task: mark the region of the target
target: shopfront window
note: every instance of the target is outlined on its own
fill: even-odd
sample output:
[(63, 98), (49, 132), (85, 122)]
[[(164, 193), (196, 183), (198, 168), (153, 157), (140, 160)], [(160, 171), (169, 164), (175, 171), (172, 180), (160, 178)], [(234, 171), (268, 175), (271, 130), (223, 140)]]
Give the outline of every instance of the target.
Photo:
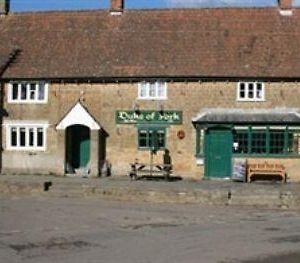
[(259, 155), (300, 155), (300, 131), (296, 129), (289, 127), (277, 127), (279, 128), (266, 127), (257, 129), (250, 126), (246, 126), (241, 130), (236, 128), (233, 133), (233, 153), (236, 154)]

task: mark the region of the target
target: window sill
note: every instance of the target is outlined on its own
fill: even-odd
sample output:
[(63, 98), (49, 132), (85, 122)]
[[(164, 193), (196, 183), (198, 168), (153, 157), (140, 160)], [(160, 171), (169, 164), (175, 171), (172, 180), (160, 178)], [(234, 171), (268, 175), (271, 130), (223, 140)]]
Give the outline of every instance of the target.
[(49, 102), (47, 101), (21, 101), (9, 100), (8, 103), (11, 104), (46, 104)]
[(9, 147), (5, 149), (8, 151), (24, 152), (45, 152), (46, 150), (46, 148), (44, 147), (38, 148), (22, 147), (23, 148), (15, 147)]
[(236, 99), (237, 102), (266, 102), (266, 99)]
[(168, 99), (167, 97), (137, 97), (137, 100), (153, 101), (164, 101)]

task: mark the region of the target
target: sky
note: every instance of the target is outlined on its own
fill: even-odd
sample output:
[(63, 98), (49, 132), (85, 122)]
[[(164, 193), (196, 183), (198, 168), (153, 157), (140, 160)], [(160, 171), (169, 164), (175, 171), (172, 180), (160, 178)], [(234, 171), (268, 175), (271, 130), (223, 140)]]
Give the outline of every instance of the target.
[[(196, 7), (237, 6), (274, 6), (277, 4), (277, 0), (125, 0), (125, 8), (131, 9), (134, 8), (167, 8)], [(16, 12), (40, 10), (66, 10), (89, 9), (109, 8), (110, 4), (110, 0), (11, 0), (11, 10)], [(293, 0), (294, 5), (300, 6), (300, 0)]]

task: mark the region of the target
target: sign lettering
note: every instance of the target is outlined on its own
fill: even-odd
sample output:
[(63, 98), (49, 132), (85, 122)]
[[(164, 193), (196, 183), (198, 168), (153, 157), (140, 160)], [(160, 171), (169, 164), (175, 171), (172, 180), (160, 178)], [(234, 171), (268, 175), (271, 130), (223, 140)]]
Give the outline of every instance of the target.
[(182, 111), (130, 111), (127, 110), (123, 111), (116, 111), (116, 123), (119, 124), (143, 124), (148, 123), (169, 124), (175, 125), (178, 124), (182, 124)]

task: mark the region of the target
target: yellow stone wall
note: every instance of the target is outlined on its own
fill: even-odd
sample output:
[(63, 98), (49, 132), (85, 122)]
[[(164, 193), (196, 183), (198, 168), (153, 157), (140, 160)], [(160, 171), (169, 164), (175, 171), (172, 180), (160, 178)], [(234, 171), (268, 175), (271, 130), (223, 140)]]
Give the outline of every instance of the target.
[[(203, 174), (203, 167), (196, 164), (195, 152), (196, 144), (196, 132), (192, 124), (192, 119), (205, 108), (225, 108), (264, 109), (277, 107), (300, 108), (300, 84), (296, 83), (273, 82), (265, 83), (265, 102), (240, 102), (236, 101), (237, 82), (215, 82), (168, 82), (168, 99), (161, 101), (145, 101), (137, 99), (137, 83), (76, 83), (72, 84), (56, 83), (49, 83), (49, 98), (47, 104), (8, 104), (6, 93), (4, 100), (4, 108), (8, 115), (4, 120), (48, 120), (50, 124), (47, 135), (47, 150), (43, 152), (31, 152), (7, 151), (5, 143), (5, 131), (3, 127), (3, 137), (2, 172), (13, 173), (51, 173), (60, 175), (64, 173), (64, 133), (55, 129), (56, 125), (75, 104), (79, 99), (104, 130), (108, 133), (107, 144), (107, 159), (111, 162), (113, 175), (125, 175), (129, 169), (129, 164), (137, 158), (142, 162), (148, 162), (150, 157), (148, 151), (137, 151), (137, 128), (133, 125), (115, 124), (115, 110), (132, 110), (134, 104), (138, 105), (140, 110), (159, 110), (161, 104), (165, 110), (177, 110), (183, 112), (183, 125), (171, 125), (167, 130), (167, 146), (172, 157), (175, 173), (184, 177), (202, 178)], [(300, 180), (296, 170), (300, 168), (300, 159), (294, 159), (290, 160), (284, 159), (288, 164), (289, 176), (295, 180)], [(178, 130), (184, 130), (185, 138), (181, 140), (177, 137)], [(162, 157), (160, 152), (155, 157), (155, 162), (161, 162)]]

